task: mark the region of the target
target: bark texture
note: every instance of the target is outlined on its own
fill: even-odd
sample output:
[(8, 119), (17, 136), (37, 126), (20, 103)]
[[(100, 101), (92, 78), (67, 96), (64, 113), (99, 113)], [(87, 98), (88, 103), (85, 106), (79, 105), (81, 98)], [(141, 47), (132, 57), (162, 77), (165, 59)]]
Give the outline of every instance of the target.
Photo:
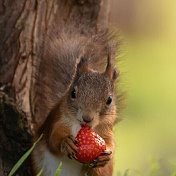
[[(79, 27), (80, 31), (78, 32), (88, 35), (95, 33), (102, 28), (107, 28), (108, 24), (109, 6), (109, 0), (20, 0), (16, 1), (12, 0), (0, 0), (0, 176), (4, 176), (7, 175), (14, 164), (20, 157), (31, 145), (31, 136), (35, 133), (34, 129), (35, 123), (38, 119), (35, 119), (35, 104), (33, 102), (36, 96), (34, 92), (35, 84), (35, 74), (37, 71), (37, 65), (42, 61), (40, 57), (43, 49), (43, 43), (45, 40), (46, 34), (55, 28), (71, 24), (71, 23)], [(25, 176), (31, 175), (30, 168), (27, 161), (19, 171), (17, 175), (24, 175), (25, 170)]]

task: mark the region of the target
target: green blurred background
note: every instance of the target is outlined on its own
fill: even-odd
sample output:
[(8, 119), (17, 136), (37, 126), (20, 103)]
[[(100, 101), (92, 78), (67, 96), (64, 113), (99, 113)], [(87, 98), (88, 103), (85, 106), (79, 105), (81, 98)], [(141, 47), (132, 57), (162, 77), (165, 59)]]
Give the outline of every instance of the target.
[(111, 22), (112, 26), (116, 25), (120, 30), (124, 42), (121, 47), (120, 60), (119, 64), (122, 75), (121, 76), (121, 89), (127, 92), (127, 102), (126, 109), (122, 112), (123, 119), (115, 128), (115, 133), (117, 145), (116, 152), (116, 156), (115, 160), (116, 164), (114, 176), (176, 176), (176, 91), (176, 1), (172, 0), (113, 0), (111, 6)]

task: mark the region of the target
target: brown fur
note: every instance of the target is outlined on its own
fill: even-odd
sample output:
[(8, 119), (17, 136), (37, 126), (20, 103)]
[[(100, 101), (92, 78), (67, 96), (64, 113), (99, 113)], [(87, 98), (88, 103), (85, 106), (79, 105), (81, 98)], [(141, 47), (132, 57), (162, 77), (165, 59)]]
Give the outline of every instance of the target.
[[(51, 153), (58, 157), (64, 155), (60, 150), (61, 144), (64, 139), (71, 134), (70, 126), (69, 126), (68, 121), (76, 121), (78, 110), (81, 107), (83, 115), (91, 116), (93, 119), (89, 124), (106, 142), (107, 149), (112, 151), (112, 157), (114, 154), (114, 142), (112, 129), (116, 119), (116, 110), (115, 103), (116, 99), (114, 87), (115, 81), (118, 75), (113, 66), (115, 54), (114, 51), (114, 46), (110, 40), (109, 40), (107, 32), (100, 32), (99, 34), (89, 37), (78, 34), (74, 34), (74, 36), (68, 32), (63, 32), (56, 36), (56, 33), (48, 35), (45, 43), (43, 59), (39, 65), (39, 71), (36, 77), (37, 81), (36, 90), (36, 96), (34, 99), (34, 103), (37, 108), (33, 110), (33, 113), (36, 117), (36, 139), (42, 132), (44, 136), (41, 143), (44, 143)], [(113, 171), (113, 158), (103, 167), (91, 169), (89, 168), (83, 169), (83, 173), (88, 172), (93, 176), (111, 176)], [(71, 92), (75, 87), (77, 96), (75, 100), (71, 100)], [(111, 95), (112, 97), (112, 104), (109, 106), (106, 105), (107, 98)]]

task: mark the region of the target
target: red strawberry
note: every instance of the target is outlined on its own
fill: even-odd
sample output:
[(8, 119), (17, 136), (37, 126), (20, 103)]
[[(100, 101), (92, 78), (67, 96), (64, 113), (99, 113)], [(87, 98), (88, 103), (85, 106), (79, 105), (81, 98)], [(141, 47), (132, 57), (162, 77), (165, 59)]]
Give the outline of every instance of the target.
[(83, 163), (89, 163), (96, 159), (102, 152), (106, 150), (106, 148), (105, 141), (89, 127), (87, 125), (83, 125), (79, 132), (78, 133), (76, 137), (76, 139), (78, 143), (78, 153), (76, 156), (77, 160)]

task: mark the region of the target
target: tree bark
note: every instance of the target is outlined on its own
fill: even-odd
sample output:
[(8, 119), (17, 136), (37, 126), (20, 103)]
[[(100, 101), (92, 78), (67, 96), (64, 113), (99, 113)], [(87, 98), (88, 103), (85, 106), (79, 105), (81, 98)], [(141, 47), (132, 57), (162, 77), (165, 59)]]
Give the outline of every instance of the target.
[[(103, 28), (108, 28), (109, 0), (20, 0), (16, 1), (12, 0), (0, 0), (0, 176), (7, 175), (12, 167), (22, 155), (31, 145), (31, 140), (34, 133), (35, 133), (34, 128), (36, 120), (34, 110), (36, 108), (33, 104), (34, 90), (35, 84), (35, 80), (34, 76), (37, 71), (36, 65), (42, 62), (40, 55), (42, 52), (42, 45), (46, 35), (45, 34), (52, 30), (53, 26), (57, 27), (72, 23), (75, 25), (82, 25), (80, 32), (90, 35)], [(25, 170), (25, 176), (31, 175), (30, 168), (27, 161), (18, 171), (17, 175), (24, 175)]]

